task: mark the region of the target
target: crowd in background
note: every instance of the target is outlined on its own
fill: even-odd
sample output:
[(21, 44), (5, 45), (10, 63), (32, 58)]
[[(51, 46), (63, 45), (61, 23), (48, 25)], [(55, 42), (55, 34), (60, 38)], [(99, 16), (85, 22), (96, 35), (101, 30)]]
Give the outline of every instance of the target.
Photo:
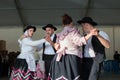
[(15, 61), (15, 60), (19, 54), (20, 52), (19, 51), (15, 52), (14, 51), (12, 52), (8, 52), (7, 50), (3, 50), (1, 51), (0, 52), (0, 77), (5, 76), (10, 76), (11, 70), (13, 65)]

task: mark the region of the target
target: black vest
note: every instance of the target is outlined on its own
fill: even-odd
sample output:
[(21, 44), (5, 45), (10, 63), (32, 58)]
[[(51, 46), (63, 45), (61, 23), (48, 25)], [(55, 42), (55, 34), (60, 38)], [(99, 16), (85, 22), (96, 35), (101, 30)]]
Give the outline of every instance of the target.
[[(103, 54), (105, 59), (106, 56), (105, 55), (105, 48), (101, 43), (96, 36), (92, 36), (92, 40), (91, 41), (93, 49), (96, 54)], [(83, 58), (84, 56), (84, 50), (85, 44), (83, 47)]]

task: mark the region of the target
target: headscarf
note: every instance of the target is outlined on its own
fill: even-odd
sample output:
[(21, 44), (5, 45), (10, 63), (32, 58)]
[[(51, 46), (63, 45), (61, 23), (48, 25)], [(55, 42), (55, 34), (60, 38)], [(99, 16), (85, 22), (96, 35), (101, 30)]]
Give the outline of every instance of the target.
[(28, 37), (28, 31), (27, 29), (24, 33), (25, 37)]
[[(24, 37), (28, 37), (28, 31), (27, 29), (24, 33)], [(22, 42), (21, 44), (22, 38), (21, 38), (19, 39), (18, 40), (20, 48), (21, 46)]]

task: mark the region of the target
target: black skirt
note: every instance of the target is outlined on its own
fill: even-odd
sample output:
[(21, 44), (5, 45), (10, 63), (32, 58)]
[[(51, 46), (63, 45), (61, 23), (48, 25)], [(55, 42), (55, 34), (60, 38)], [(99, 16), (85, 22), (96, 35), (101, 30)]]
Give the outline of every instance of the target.
[(63, 56), (62, 56), (61, 60), (59, 62), (57, 61), (56, 60), (57, 55), (54, 56), (56, 57), (54, 57), (52, 62), (51, 65), (49, 73), (49, 76), (51, 80), (80, 80), (81, 76), (81, 69), (82, 65), (81, 64), (81, 60), (78, 56), (67, 54)]
[(12, 80), (33, 80), (37, 77), (35, 77), (35, 72), (31, 71), (28, 69), (28, 65), (25, 59), (16, 59), (15, 63), (12, 70), (11, 76)]

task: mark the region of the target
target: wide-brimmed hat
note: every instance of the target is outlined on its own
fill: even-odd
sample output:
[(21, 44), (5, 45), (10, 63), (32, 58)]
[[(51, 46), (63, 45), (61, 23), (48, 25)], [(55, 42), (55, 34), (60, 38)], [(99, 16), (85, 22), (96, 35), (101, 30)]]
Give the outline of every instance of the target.
[(98, 24), (94, 21), (93, 20), (91, 17), (85, 17), (81, 20), (79, 20), (76, 22), (80, 24), (83, 23), (89, 23), (93, 25), (94, 26), (96, 26)]
[(51, 24), (47, 24), (46, 26), (42, 27), (43, 30), (47, 30), (45, 29), (48, 28), (48, 27), (54, 29), (56, 32), (57, 28)]
[(31, 25), (29, 25), (25, 27), (23, 31), (24, 32), (29, 29), (32, 28), (34, 29), (34, 33), (36, 31), (36, 27)]

